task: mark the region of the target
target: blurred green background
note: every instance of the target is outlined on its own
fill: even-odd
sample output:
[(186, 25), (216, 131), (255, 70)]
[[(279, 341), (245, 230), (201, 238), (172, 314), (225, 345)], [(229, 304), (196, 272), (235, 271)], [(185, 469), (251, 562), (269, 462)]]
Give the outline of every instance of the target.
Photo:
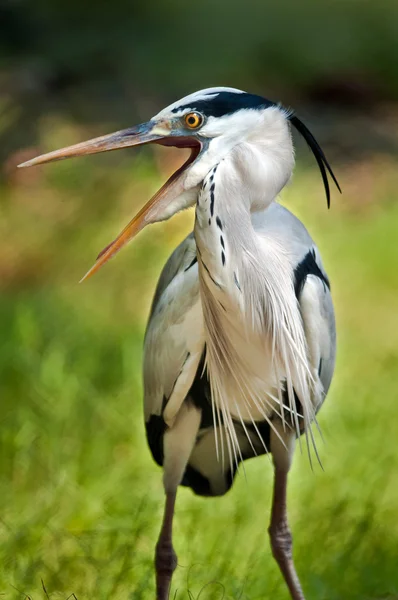
[[(77, 283), (97, 255), (182, 160), (182, 151), (167, 149), (124, 151), (17, 172), (16, 164), (39, 153), (144, 121), (170, 101), (204, 86), (228, 85), (259, 93), (295, 108), (316, 135), (331, 161), (345, 194), (333, 193), (331, 210), (327, 212), (319, 173), (303, 142), (298, 141), (298, 164), (292, 185), (282, 194), (282, 202), (302, 218), (319, 245), (331, 278), (337, 316), (339, 348), (335, 380), (319, 419), (326, 439), (320, 450), (324, 471), (310, 469), (306, 456), (297, 454), (291, 477), (289, 499), (297, 565), (308, 600), (377, 600), (398, 598), (398, 426), (397, 422), (398, 316), (397, 172), (398, 96), (398, 3), (394, 0), (287, 0), (269, 3), (264, 0), (169, 1), (1, 0), (0, 5), (0, 332), (0, 595), (6, 599), (77, 598), (150, 600), (154, 595), (152, 560), (163, 507), (161, 472), (151, 459), (144, 437), (141, 378), (143, 331), (157, 277), (169, 253), (193, 226), (190, 212), (147, 230), (126, 250), (84, 286)], [(171, 596), (177, 600), (287, 600), (287, 593), (270, 551), (267, 530), (273, 470), (265, 457), (246, 463), (246, 477), (239, 475), (231, 493), (220, 499), (200, 499), (184, 488), (179, 494), (175, 524), (175, 545), (179, 559)]]

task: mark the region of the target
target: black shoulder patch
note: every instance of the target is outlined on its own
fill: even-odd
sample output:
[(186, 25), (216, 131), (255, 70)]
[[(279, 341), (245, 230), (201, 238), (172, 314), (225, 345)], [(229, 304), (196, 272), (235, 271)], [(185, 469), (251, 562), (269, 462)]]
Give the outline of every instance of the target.
[(294, 271), (294, 282), (295, 294), (298, 300), (305, 283), (306, 279), (308, 275), (314, 275), (320, 279), (326, 287), (330, 290), (330, 284), (329, 280), (326, 275), (322, 272), (316, 262), (314, 249), (311, 249), (306, 255), (303, 259), (296, 267)]
[(235, 112), (242, 109), (247, 109), (266, 108), (277, 105), (275, 103), (260, 96), (254, 94), (227, 92), (215, 92), (216, 96), (212, 98), (193, 101), (185, 105), (181, 105), (171, 110), (176, 113), (182, 110), (188, 109), (202, 113), (206, 116), (221, 117)]

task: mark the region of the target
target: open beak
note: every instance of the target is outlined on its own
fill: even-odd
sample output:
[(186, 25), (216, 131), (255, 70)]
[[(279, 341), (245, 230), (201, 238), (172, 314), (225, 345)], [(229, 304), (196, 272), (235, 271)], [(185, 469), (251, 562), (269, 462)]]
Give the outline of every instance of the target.
[(81, 281), (89, 278), (147, 225), (164, 219), (168, 204), (184, 192), (184, 173), (189, 165), (196, 159), (201, 150), (201, 143), (192, 137), (178, 137), (170, 135), (170, 130), (167, 123), (161, 124), (149, 121), (143, 124), (84, 142), (42, 155), (18, 165), (20, 167), (28, 167), (69, 158), (81, 156), (152, 143), (191, 149), (191, 154), (187, 161), (177, 170), (128, 224), (112, 243), (107, 246), (98, 256), (94, 265), (86, 274)]

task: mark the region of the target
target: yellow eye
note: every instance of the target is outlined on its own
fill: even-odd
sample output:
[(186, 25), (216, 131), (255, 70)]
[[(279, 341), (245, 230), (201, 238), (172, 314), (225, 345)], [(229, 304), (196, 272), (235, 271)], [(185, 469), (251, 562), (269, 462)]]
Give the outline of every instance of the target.
[(185, 122), (187, 126), (191, 129), (195, 129), (202, 125), (203, 121), (203, 117), (200, 113), (194, 112), (192, 112), (185, 115)]

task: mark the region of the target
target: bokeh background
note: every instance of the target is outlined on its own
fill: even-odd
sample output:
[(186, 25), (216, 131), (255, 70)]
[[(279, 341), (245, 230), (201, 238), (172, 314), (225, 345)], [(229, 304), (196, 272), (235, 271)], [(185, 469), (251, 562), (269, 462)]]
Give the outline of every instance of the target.
[[(228, 85), (255, 92), (295, 108), (325, 149), (344, 191), (342, 197), (334, 189), (331, 210), (327, 210), (319, 173), (305, 145), (297, 139), (297, 168), (293, 182), (280, 200), (303, 219), (319, 245), (332, 282), (337, 317), (339, 346), (336, 376), (320, 420), (326, 442), (320, 448), (324, 470), (310, 469), (306, 455), (297, 454), (291, 477), (289, 499), (297, 565), (309, 600), (377, 600), (398, 598), (398, 307), (398, 172), (398, 3), (394, 0), (282, 0), (270, 3), (263, 0), (180, 1), (1, 0), (0, 5), (0, 421), (0, 593), (2, 598), (117, 599), (147, 600), (154, 597), (152, 559), (163, 507), (161, 473), (147, 451), (143, 427), (141, 373), (143, 332), (156, 281), (167, 255), (192, 227), (194, 214), (187, 212), (167, 223), (150, 228), (95, 277), (81, 286), (77, 283), (96, 256), (183, 159), (183, 152), (167, 148), (123, 151), (26, 170), (15, 170), (18, 163), (40, 153), (144, 121), (166, 104), (201, 87)], [(267, 530), (271, 496), (272, 468), (265, 457), (246, 463), (246, 478), (241, 475), (227, 497), (202, 500), (183, 488), (179, 495), (175, 525), (175, 546), (180, 559), (171, 596), (177, 600), (287, 600), (287, 594), (269, 548)]]

